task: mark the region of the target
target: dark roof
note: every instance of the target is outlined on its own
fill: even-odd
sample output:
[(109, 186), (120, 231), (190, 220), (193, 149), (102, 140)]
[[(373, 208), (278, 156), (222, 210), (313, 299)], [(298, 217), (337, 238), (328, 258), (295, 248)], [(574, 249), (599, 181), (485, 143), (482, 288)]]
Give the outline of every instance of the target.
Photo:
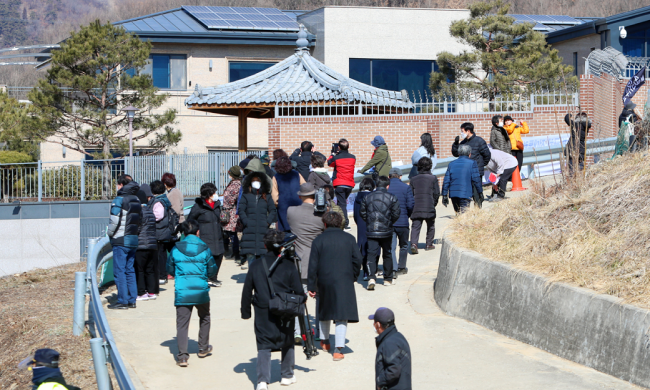
[(588, 35), (600, 33), (601, 31), (611, 29), (609, 25), (619, 26), (625, 21), (627, 26), (650, 21), (650, 6), (646, 6), (641, 8), (625, 12), (602, 18), (575, 18), (586, 21), (583, 24), (557, 31), (551, 32), (547, 34), (547, 42), (551, 44), (577, 38)]
[[(122, 26), (129, 32), (136, 34), (142, 39), (147, 39), (153, 42), (178, 43), (238, 44), (261, 45), (283, 45), (294, 46), (297, 38), (298, 31), (272, 31), (235, 29), (231, 30), (221, 29), (208, 29), (183, 8), (178, 8), (121, 21), (113, 24)], [(309, 34), (307, 38), (312, 46), (315, 39), (315, 35)]]
[(412, 104), (409, 100), (406, 93), (381, 89), (364, 84), (344, 76), (326, 66), (311, 56), (304, 40), (306, 33), (304, 26), (300, 24), (301, 32), (296, 53), (281, 62), (265, 70), (243, 79), (226, 84), (213, 87), (202, 87), (196, 84), (194, 94), (185, 100), (186, 107), (198, 107), (205, 105), (225, 105), (260, 104), (274, 105), (279, 102), (304, 102), (315, 103), (323, 101), (335, 101), (358, 102), (394, 107), (411, 108)]

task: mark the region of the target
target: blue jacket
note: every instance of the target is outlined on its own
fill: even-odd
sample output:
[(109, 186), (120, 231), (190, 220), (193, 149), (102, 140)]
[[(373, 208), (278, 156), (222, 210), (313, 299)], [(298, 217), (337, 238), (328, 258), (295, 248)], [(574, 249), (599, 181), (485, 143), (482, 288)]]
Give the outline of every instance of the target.
[(442, 195), (444, 196), (468, 199), (473, 198), (473, 192), (472, 185), (479, 193), (483, 192), (481, 180), (478, 167), (475, 161), (466, 156), (460, 156), (459, 158), (449, 163), (445, 176), (443, 184)]
[(194, 305), (198, 305), (206, 303), (210, 301), (209, 292), (208, 278), (216, 275), (218, 269), (209, 247), (198, 237), (194, 235), (189, 235), (177, 243), (168, 256), (167, 265), (167, 271), (169, 275), (175, 276), (175, 306)]
[(409, 227), (409, 219), (414, 207), (414, 198), (412, 190), (410, 186), (403, 182), (398, 178), (391, 178), (388, 192), (394, 195), (398, 198), (401, 210), (399, 219), (392, 225), (395, 227)]

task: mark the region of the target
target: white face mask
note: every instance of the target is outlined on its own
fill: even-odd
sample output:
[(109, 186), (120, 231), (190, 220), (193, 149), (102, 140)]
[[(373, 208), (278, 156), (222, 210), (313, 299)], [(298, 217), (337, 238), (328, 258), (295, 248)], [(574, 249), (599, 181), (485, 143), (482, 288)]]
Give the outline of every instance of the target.
[(504, 125), (504, 123), (503, 122), (499, 122), (498, 125), (498, 127), (503, 127)]
[(216, 193), (212, 196), (212, 200), (215, 202), (219, 200), (219, 197), (217, 193)]
[(252, 188), (256, 189), (260, 189), (261, 187), (261, 182), (257, 181), (251, 183)]
[(467, 135), (466, 134), (466, 133), (461, 131), (460, 138), (461, 139), (465, 139)]
[(373, 322), (373, 329), (375, 333), (375, 334), (379, 335), (379, 333), (375, 325), (374, 324)]

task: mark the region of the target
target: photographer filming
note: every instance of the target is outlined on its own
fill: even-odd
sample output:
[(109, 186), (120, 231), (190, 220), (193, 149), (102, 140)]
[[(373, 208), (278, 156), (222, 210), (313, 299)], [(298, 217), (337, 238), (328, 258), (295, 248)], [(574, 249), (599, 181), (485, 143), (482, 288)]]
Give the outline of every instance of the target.
[[(271, 312), (269, 305), (273, 297), (272, 290), (277, 294), (288, 293), (304, 296), (304, 292), (300, 281), (300, 276), (292, 258), (288, 256), (277, 257), (283, 252), (281, 245), (285, 238), (285, 233), (274, 230), (268, 230), (264, 236), (264, 243), (268, 251), (260, 260), (251, 264), (244, 283), (241, 304), (241, 319), (251, 319), (251, 303), (254, 307), (255, 315), (254, 326), (258, 350), (257, 363), (257, 385), (256, 390), (267, 390), (271, 379), (271, 352), (281, 351), (281, 385), (290, 385), (297, 382), (294, 373), (295, 358), (294, 343), (294, 316), (282, 316)], [(278, 263), (272, 266), (276, 259)]]
[(337, 143), (332, 144), (332, 148), (331, 155), (328, 160), (328, 165), (334, 169), (332, 180), (338, 205), (342, 208), (344, 215), (344, 228), (349, 231), (349, 219), (347, 215), (347, 200), (351, 192), (355, 185), (354, 178), (356, 157), (349, 152), (349, 142), (343, 138)]
[[(325, 230), (322, 220), (323, 212), (318, 212), (315, 208), (315, 201), (316, 191), (314, 187), (311, 183), (305, 183), (300, 186), (298, 194), (303, 203), (301, 205), (289, 207), (287, 211), (287, 219), (292, 229), (292, 233), (297, 236), (297, 240), (295, 244), (296, 253), (300, 259), (302, 283), (306, 293), (311, 248), (313, 240)], [(298, 344), (301, 340), (300, 329), (297, 321), (294, 336)], [(318, 316), (315, 321), (318, 327)], [(316, 304), (318, 308), (318, 299)]]
[(302, 141), (300, 148), (295, 150), (292, 154), (290, 158), (291, 160), (296, 162), (297, 165), (296, 169), (301, 175), (305, 179), (303, 180), (307, 182), (310, 174), (311, 156), (314, 155), (319, 155), (325, 157), (322, 153), (315, 151), (315, 146), (309, 141)]

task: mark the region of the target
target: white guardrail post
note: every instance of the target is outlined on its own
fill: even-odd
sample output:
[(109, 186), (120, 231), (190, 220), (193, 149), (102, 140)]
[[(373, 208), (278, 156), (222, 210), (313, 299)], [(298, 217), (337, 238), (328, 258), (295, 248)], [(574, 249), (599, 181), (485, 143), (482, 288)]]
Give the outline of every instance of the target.
[(84, 312), (86, 300), (85, 299), (85, 295), (87, 290), (86, 285), (86, 279), (87, 273), (82, 271), (83, 272), (75, 272), (74, 302), (73, 319), (73, 335), (78, 336), (82, 335), (85, 325), (85, 317)]
[[(121, 390), (134, 390), (135, 388), (126, 368), (125, 364), (119, 353), (106, 316), (97, 284), (97, 268), (101, 261), (112, 258), (112, 248), (107, 236), (97, 239), (88, 239), (87, 277), (90, 282), (89, 294), (90, 298), (89, 305), (89, 318), (93, 321), (97, 331), (96, 337), (90, 341), (99, 390), (111, 390), (111, 384), (108, 374), (106, 361), (111, 364), (114, 378), (117, 382)], [(94, 333), (94, 328), (90, 333)]]
[(107, 352), (103, 338), (94, 338), (90, 340), (91, 351), (92, 353), (94, 367), (96, 375), (98, 390), (111, 390), (111, 385), (107, 363)]

